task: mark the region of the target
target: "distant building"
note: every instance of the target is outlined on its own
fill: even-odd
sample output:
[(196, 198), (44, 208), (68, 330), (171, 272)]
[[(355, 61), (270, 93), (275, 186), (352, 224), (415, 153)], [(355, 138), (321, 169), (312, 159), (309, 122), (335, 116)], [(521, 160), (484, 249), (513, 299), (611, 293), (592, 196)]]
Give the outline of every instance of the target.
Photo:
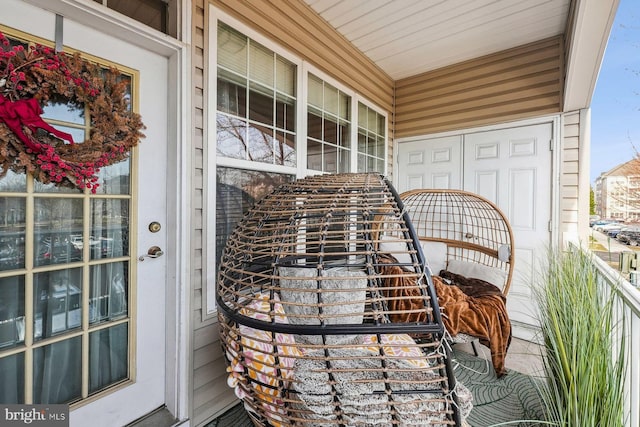
[(602, 218), (612, 218), (629, 221), (640, 220), (640, 159), (633, 159), (625, 163), (619, 165), (606, 172), (604, 172), (596, 179), (595, 184), (594, 194), (596, 206), (596, 213)]

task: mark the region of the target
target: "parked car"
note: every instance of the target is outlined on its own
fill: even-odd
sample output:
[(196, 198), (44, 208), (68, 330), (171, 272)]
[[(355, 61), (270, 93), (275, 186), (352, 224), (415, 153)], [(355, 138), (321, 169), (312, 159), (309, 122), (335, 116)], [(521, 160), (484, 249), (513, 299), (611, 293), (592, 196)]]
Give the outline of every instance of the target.
[(619, 231), (623, 226), (623, 224), (616, 222), (611, 222), (611, 223), (601, 226), (596, 230), (603, 232), (603, 233), (608, 235), (609, 232), (613, 230), (617, 230)]
[(603, 231), (603, 228), (608, 225), (614, 223), (618, 223), (618, 221), (612, 220), (599, 220), (601, 221), (596, 221), (593, 226), (593, 229), (596, 231)]
[(628, 227), (623, 227), (617, 235), (616, 238), (621, 243), (633, 246), (637, 246), (640, 242), (640, 226), (630, 226)]
[(606, 234), (610, 237), (616, 238), (616, 237), (623, 227), (621, 224), (620, 226), (608, 228), (605, 230)]

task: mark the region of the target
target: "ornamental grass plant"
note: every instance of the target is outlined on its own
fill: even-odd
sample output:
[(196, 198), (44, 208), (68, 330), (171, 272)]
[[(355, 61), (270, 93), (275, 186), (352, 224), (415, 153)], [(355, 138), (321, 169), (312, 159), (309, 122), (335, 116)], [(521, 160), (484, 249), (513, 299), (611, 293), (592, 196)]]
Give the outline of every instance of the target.
[(615, 319), (616, 290), (598, 280), (598, 271), (591, 256), (578, 250), (567, 252), (551, 251), (547, 270), (541, 275), (543, 279), (537, 291), (541, 332), (545, 347), (544, 368), (547, 379), (542, 391), (543, 398), (550, 424), (561, 426), (580, 427), (610, 427), (623, 426), (625, 421), (624, 402), (624, 371), (626, 361), (624, 350), (624, 325)]

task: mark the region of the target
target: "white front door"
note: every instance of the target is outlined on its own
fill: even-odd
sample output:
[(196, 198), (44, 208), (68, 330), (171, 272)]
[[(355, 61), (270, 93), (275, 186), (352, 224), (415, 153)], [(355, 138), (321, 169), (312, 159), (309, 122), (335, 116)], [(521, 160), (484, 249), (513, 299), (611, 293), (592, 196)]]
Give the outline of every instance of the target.
[[(24, 177), (13, 180), (0, 190), (0, 201), (15, 204), (21, 214), (15, 217), (17, 229), (26, 243), (24, 258), (0, 269), (0, 293), (4, 288), (12, 304), (28, 307), (22, 318), (27, 330), (0, 348), (0, 371), (4, 365), (20, 367), (11, 385), (4, 384), (4, 392), (18, 403), (71, 403), (71, 426), (122, 426), (165, 404), (165, 385), (167, 257), (137, 259), (154, 245), (167, 252), (167, 184), (168, 60), (164, 57), (102, 33), (89, 25), (65, 18), (63, 24), (64, 46), (107, 65), (115, 65), (131, 78), (131, 100), (145, 123), (144, 139), (129, 161), (103, 169), (100, 189), (96, 195), (42, 186)], [(0, 21), (6, 33), (27, 39), (34, 36), (45, 42), (51, 42), (55, 33), (55, 14), (16, 0), (4, 0)], [(60, 288), (66, 293), (66, 308), (51, 308)], [(160, 231), (152, 232), (148, 224), (155, 221), (161, 225)]]
[(506, 215), (513, 229), (515, 244), (515, 269), (508, 297), (508, 311), (514, 326), (514, 334), (522, 338), (532, 338), (530, 325), (537, 324), (535, 307), (532, 303), (532, 286), (535, 276), (537, 257), (544, 253), (550, 242), (549, 224), (551, 217), (551, 173), (552, 157), (550, 147), (552, 136), (552, 123), (539, 124), (432, 138), (427, 138), (399, 143), (398, 148), (397, 188), (399, 192), (420, 188), (462, 189), (479, 194), (495, 203)]
[(507, 300), (507, 305), (510, 318), (514, 324), (514, 332), (524, 338), (530, 338), (525, 330), (520, 330), (519, 325), (537, 325), (537, 313), (533, 300), (532, 286), (536, 279), (536, 271), (541, 254), (545, 254), (550, 242), (551, 194), (551, 157), (552, 123), (541, 124), (467, 134), (464, 138), (464, 190), (476, 193), (494, 202), (507, 217), (513, 230), (515, 243), (515, 268), (511, 286)]

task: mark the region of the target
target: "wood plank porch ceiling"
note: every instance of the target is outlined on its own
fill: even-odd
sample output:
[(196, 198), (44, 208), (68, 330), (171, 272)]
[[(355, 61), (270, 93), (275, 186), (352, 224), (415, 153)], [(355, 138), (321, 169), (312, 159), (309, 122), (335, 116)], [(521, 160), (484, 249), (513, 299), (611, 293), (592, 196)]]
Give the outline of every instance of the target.
[(405, 78), (449, 65), (565, 33), (571, 0), (303, 0), (334, 28), (372, 60), (394, 80)]

